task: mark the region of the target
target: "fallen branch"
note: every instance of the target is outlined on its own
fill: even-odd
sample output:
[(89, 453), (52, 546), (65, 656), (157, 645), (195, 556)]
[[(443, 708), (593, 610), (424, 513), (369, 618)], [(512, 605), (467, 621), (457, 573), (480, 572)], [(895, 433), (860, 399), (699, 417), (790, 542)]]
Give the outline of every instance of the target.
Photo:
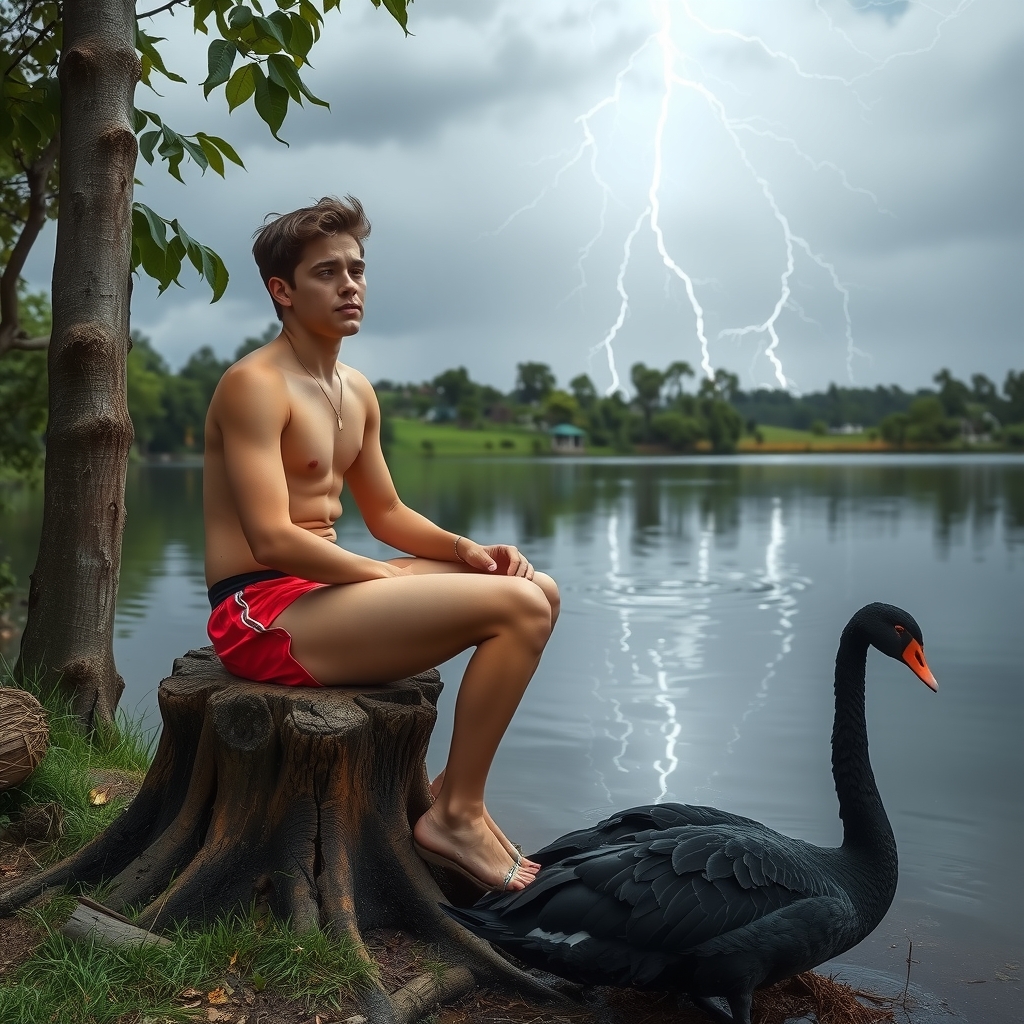
[(75, 911), (60, 930), (63, 935), (74, 940), (93, 939), (102, 944), (117, 946), (152, 944), (170, 946), (170, 940), (134, 925), (126, 918), (84, 897), (79, 897)]
[[(473, 989), (475, 982), (472, 974), (467, 967), (455, 967), (444, 971), (441, 975), (425, 974), (414, 979), (391, 995), (390, 1000), (394, 1008), (399, 1024), (412, 1024), (437, 1006), (457, 999)], [(361, 1013), (348, 1018), (343, 1024), (371, 1024), (371, 1019)]]

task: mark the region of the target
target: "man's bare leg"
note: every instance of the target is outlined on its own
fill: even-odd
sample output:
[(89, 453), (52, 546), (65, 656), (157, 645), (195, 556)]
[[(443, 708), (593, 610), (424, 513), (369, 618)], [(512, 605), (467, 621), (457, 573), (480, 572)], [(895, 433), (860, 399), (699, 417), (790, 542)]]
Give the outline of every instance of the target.
[[(508, 839), (490, 815), (485, 806), (483, 812), (484, 820), (488, 827), (495, 835), (513, 860), (519, 859), (520, 870), (534, 874), (541, 869), (541, 865), (522, 854), (520, 850)], [(440, 793), (444, 780), (446, 769), (442, 769), (440, 773), (430, 782), (429, 789), (431, 795), (435, 800)]]
[[(416, 574), (467, 572), (474, 571), (462, 563), (457, 563), (419, 558), (402, 557), (389, 560), (394, 564), (407, 568)], [(488, 826), (494, 833), (512, 858), (522, 857), (520, 867), (535, 874), (542, 867), (539, 863), (524, 856), (506, 836), (484, 807), (484, 818)], [(551, 609), (552, 630), (559, 616), (560, 606), (560, 598), (557, 585), (551, 577), (537, 571), (532, 580), (543, 592)], [(436, 799), (440, 792), (445, 774), (444, 768), (430, 784), (430, 794)]]
[[(425, 848), (452, 859), (489, 886), (500, 886), (514, 860), (484, 820), (484, 787), (494, 753), (537, 665), (551, 629), (551, 607), (539, 586), (525, 579), (459, 572), (418, 574), (323, 588), (302, 596), (273, 622), (292, 634), (292, 654), (314, 677), (327, 685), (385, 682), (411, 675), (440, 663), (469, 648), (476, 647), (459, 688), (452, 741), (444, 780), (435, 802), (413, 827), (416, 840)], [(508, 888), (523, 888), (533, 873), (520, 871)]]

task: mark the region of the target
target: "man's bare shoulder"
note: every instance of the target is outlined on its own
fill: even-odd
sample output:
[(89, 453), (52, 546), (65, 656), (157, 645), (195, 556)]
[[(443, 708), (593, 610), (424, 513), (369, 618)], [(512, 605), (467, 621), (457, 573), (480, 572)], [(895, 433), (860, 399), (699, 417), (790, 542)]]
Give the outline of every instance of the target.
[(347, 364), (338, 364), (344, 371), (346, 383), (351, 392), (369, 409), (376, 409), (378, 404), (375, 392), (371, 384), (364, 374)]
[(276, 347), (272, 343), (248, 354), (230, 366), (223, 374), (214, 393), (210, 409), (212, 415), (219, 420), (225, 416), (233, 420), (248, 414), (272, 418), (275, 412), (287, 413), (289, 398), (284, 369)]

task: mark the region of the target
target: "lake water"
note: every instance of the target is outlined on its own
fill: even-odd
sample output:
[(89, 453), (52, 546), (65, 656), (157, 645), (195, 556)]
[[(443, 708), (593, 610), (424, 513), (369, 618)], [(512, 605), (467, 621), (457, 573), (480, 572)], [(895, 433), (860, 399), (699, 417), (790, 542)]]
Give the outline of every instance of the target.
[[(1024, 805), (1024, 459), (1012, 457), (764, 456), (728, 458), (455, 461), (414, 459), (392, 467), (402, 499), (447, 528), (483, 542), (514, 542), (561, 583), (564, 611), (540, 668), (498, 754), (488, 793), (489, 806), (512, 837), (532, 848), (626, 806), (666, 800), (711, 804), (757, 818), (782, 831), (830, 846), (842, 839), (829, 763), (833, 666), (840, 630), (856, 608), (875, 599), (895, 603), (917, 617), (940, 689), (933, 695), (902, 666), (872, 651), (868, 666), (868, 716), (873, 766), (899, 845), (901, 872), (896, 902), (877, 932), (842, 961), (903, 978), (909, 939), (914, 941), (912, 978), (972, 1024), (1024, 1021), (1020, 963), (1024, 956)], [(199, 467), (132, 468), (114, 651), (127, 684), (122, 707), (147, 711), (156, 723), (155, 686), (181, 652), (207, 643)], [(0, 554), (9, 554), (21, 579), (31, 570), (40, 521), (40, 496), (20, 495), (0, 518)], [(447, 686), (429, 757), (432, 770), (442, 766), (463, 657), (441, 667)], [(338, 543), (368, 555), (392, 554), (371, 538), (348, 499)]]

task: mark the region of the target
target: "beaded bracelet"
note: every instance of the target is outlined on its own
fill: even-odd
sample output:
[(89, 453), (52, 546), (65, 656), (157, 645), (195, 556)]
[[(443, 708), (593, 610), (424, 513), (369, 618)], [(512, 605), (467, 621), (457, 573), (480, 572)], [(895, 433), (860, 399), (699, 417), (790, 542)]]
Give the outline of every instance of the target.
[(467, 564), (460, 554), (458, 548), (458, 543), (464, 537), (460, 536), (456, 537), (454, 544), (454, 548), (457, 559), (458, 559), (464, 563)]

